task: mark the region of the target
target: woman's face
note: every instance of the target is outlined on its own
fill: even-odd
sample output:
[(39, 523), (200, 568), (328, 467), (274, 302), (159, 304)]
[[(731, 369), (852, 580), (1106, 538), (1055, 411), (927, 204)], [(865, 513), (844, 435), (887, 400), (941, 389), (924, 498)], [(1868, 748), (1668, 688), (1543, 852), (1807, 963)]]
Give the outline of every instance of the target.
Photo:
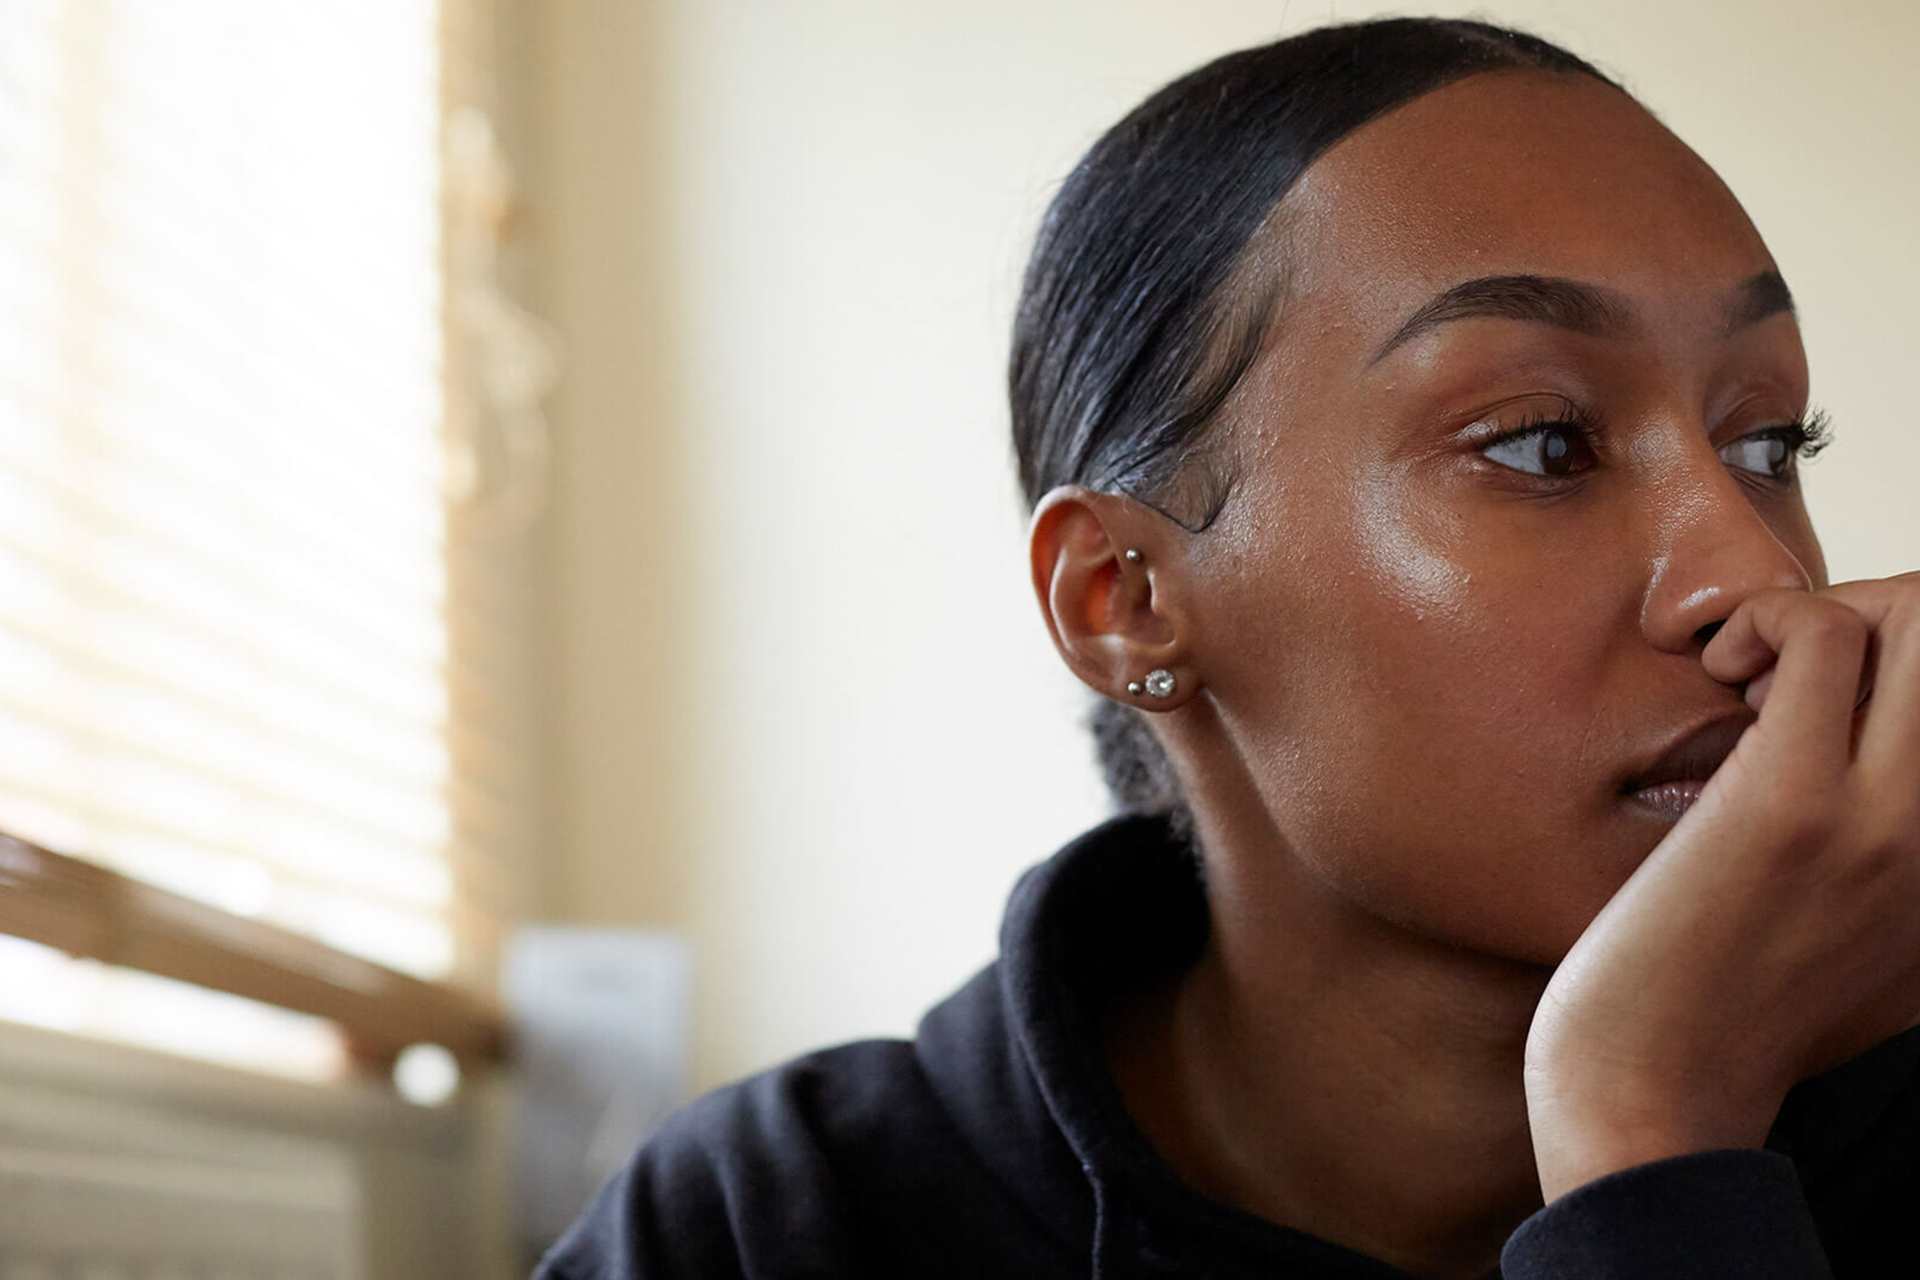
[[(1523, 72), (1477, 75), (1421, 98), (1355, 132), (1316, 162), (1281, 206), (1286, 292), (1265, 351), (1228, 406), (1225, 425), (1244, 477), (1219, 522), (1185, 548), (1190, 661), (1281, 837), (1317, 881), (1375, 914), (1478, 950), (1552, 964), (1673, 824), (1621, 793), (1626, 778), (1684, 730), (1743, 707), (1739, 690), (1713, 681), (1698, 663), (1707, 628), (1757, 588), (1827, 586), (1823, 557), (1783, 450), (1755, 433), (1793, 423), (1808, 409), (1808, 370), (1795, 319), (1764, 278), (1776, 265), (1737, 202), (1704, 163), (1626, 96), (1586, 78)], [(1515, 275), (1557, 282), (1484, 287), (1380, 352), (1434, 297), (1466, 281)], [(1566, 427), (1488, 447), (1498, 433), (1575, 417), (1589, 430)], [(1221, 869), (1230, 885), (1264, 877), (1256, 861)]]

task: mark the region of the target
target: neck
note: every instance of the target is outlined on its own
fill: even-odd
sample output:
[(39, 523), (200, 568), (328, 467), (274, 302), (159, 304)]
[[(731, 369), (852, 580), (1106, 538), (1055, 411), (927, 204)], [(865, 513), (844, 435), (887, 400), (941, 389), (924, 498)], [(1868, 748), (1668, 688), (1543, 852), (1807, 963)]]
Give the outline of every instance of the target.
[(1290, 859), (1262, 859), (1265, 884), (1237, 884), (1210, 865), (1211, 936), (1198, 963), (1112, 1013), (1107, 1048), (1122, 1096), (1148, 1139), (1186, 1181), (1214, 1198), (1435, 1280), (1484, 1277), (1494, 1270), (1503, 1241), (1542, 1201), (1530, 1136), (1522, 1067), (1527, 1030), (1551, 970), (1476, 954), (1409, 933), (1331, 897)]

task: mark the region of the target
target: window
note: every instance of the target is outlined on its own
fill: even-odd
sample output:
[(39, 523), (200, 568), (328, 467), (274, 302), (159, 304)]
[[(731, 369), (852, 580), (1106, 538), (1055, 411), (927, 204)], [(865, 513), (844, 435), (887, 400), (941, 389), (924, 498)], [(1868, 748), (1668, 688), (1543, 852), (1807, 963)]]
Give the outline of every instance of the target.
[[(474, 872), (492, 856), (473, 815), (511, 803), (454, 745), (481, 736), (497, 755), (501, 735), (454, 713), (464, 655), (450, 642), (462, 607), (450, 534), (441, 146), (441, 12), (428, 0), (341, 4), (13, 0), (0, 7), (0, 468), (0, 829), (230, 911), (270, 921), (425, 979), (472, 979), (490, 970), (486, 921), (498, 918), (500, 891)], [(341, 1045), (326, 1023), (0, 939), (0, 1015), (320, 1079), (340, 1070)]]

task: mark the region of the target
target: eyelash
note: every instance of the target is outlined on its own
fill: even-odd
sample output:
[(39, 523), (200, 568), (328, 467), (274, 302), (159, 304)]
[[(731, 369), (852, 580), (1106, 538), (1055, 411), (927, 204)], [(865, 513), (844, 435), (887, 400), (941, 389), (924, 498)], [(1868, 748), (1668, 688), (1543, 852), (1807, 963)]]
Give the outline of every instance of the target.
[[(1583, 406), (1569, 401), (1567, 413), (1561, 417), (1528, 420), (1498, 437), (1483, 442), (1476, 448), (1482, 453), (1498, 445), (1559, 430), (1575, 433), (1590, 452), (1597, 452), (1596, 439), (1604, 429), (1601, 419)], [(1739, 440), (1778, 438), (1787, 441), (1790, 458), (1811, 459), (1833, 443), (1834, 436), (1831, 413), (1816, 407), (1802, 419), (1750, 433)], [(1780, 476), (1764, 476), (1756, 472), (1746, 472), (1763, 480), (1786, 488), (1799, 476), (1797, 463)], [(1519, 470), (1496, 462), (1496, 466), (1540, 481), (1571, 480), (1584, 472), (1566, 476), (1551, 476)]]

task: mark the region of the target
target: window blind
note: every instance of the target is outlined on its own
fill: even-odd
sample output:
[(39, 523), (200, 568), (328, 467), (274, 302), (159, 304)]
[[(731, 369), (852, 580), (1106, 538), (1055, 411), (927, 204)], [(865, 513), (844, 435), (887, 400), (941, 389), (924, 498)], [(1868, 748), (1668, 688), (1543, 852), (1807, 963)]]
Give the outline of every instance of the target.
[[(476, 975), (501, 893), (484, 883), (485, 813), (504, 804), (486, 770), (502, 746), (455, 712), (485, 720), (486, 662), (450, 645), (452, 631), (484, 632), (485, 595), (450, 589), (441, 177), (440, 10), (429, 0), (372, 0), (344, 4), (14, 0), (0, 6), (0, 512), (0, 828), (222, 908), (275, 923), (426, 979)], [(339, 1071), (342, 1048), (324, 1023), (11, 942), (0, 945), (0, 1015), (315, 1078)]]

